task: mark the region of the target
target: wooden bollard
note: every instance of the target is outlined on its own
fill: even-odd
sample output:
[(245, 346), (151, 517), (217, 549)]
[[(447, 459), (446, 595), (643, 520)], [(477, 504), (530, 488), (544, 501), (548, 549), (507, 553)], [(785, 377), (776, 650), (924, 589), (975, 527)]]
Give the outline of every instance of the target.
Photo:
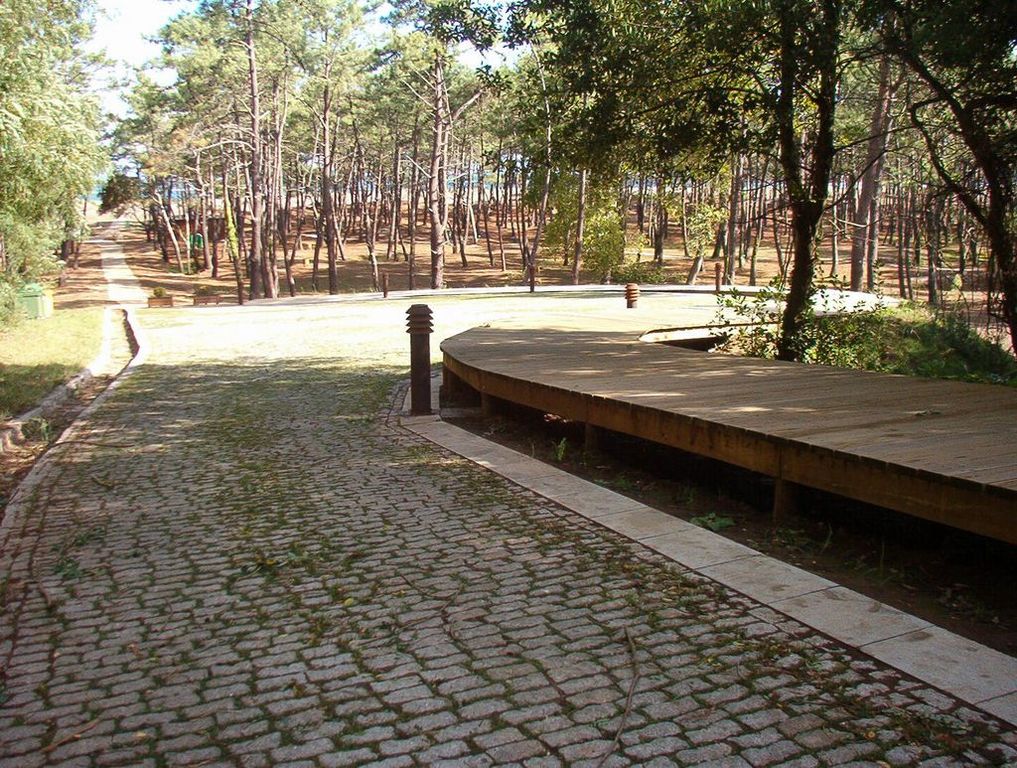
[(527, 265), (527, 277), (530, 293), (535, 292), (535, 278), (536, 266), (532, 263)]
[(407, 311), (407, 331), (410, 335), (411, 381), (411, 415), (431, 415), (430, 356), (430, 348), (429, 337), (433, 330), (432, 312), (426, 304), (414, 304)]
[(382, 288), (383, 298), (388, 298), (389, 292), (389, 277), (387, 273), (382, 275)]
[(722, 277), (722, 267), (719, 262), (715, 264), (715, 293), (721, 293)]
[(640, 291), (638, 284), (630, 283), (625, 286), (624, 292), (625, 294), (627, 308), (636, 308), (639, 299)]

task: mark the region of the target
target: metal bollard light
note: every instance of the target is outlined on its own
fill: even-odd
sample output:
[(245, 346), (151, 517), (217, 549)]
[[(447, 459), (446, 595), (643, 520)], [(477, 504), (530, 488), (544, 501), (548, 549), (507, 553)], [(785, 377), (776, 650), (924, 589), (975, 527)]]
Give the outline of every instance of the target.
[(630, 283), (625, 286), (624, 292), (625, 294), (627, 308), (636, 308), (639, 299), (640, 291), (638, 284)]
[(718, 261), (715, 265), (715, 293), (721, 293), (722, 277), (722, 266)]
[(429, 337), (433, 329), (431, 309), (425, 304), (414, 304), (407, 311), (407, 331), (410, 337), (411, 379), (411, 415), (431, 415), (430, 358), (430, 348)]

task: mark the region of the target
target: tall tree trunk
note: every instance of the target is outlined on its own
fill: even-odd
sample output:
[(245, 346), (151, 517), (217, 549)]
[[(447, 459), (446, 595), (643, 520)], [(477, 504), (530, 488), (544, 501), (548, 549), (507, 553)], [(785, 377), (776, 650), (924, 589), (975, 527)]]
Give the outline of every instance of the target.
[(742, 154), (736, 154), (732, 160), (732, 177), (729, 195), (729, 205), (726, 242), (726, 258), (724, 272), (726, 284), (734, 284), (736, 260), (740, 241), (738, 229), (738, 218), (740, 214), (741, 202), (741, 189), (743, 184), (744, 160)]
[(227, 255), (233, 265), (237, 294), (238, 305), (244, 305), (244, 284), (242, 272), (240, 265), (241, 259), (239, 245), (239, 240), (236, 229), (234, 213), (231, 208), (230, 193), (227, 183), (227, 174), (224, 167), (222, 174), (223, 204), (224, 208), (223, 213)]
[(386, 260), (396, 259), (396, 244), (398, 240), (401, 215), (401, 147), (396, 139), (393, 154), (391, 189), (390, 217), (388, 232), (388, 238), (386, 246)]
[(259, 292), (268, 297), (274, 297), (267, 280), (267, 267), (262, 247), (262, 230), (263, 208), (261, 171), (262, 153), (259, 86), (254, 35), (253, 0), (247, 0), (245, 41), (247, 50), (251, 121), (251, 156), (249, 168), (252, 227), (250, 255), (251, 268), (251, 294), (256, 296)]
[(419, 203), (419, 173), (418, 166), (420, 137), (419, 114), (415, 118), (413, 137), (413, 146), (410, 179), (409, 202), (410, 207), (407, 224), (407, 235), (409, 239), (409, 252), (407, 256), (408, 278), (408, 290), (415, 290), (416, 272), (416, 242), (417, 210)]
[(184, 266), (180, 247), (173, 226), (172, 220), (168, 214), (161, 198), (156, 191), (157, 208), (160, 215), (167, 235), (172, 245), (178, 269), (182, 275), (184, 272)]
[(188, 189), (189, 185), (185, 184), (183, 191), (184, 199), (182, 200), (184, 227), (184, 240), (187, 256), (185, 263), (186, 267), (186, 273), (191, 274), (194, 264), (194, 251), (191, 234), (191, 212), (189, 208), (189, 200)]
[(432, 111), (432, 142), (428, 184), (428, 208), (430, 232), (430, 251), (431, 273), (430, 285), (432, 289), (441, 289), (444, 284), (444, 263), (445, 225), (442, 214), (443, 202), (445, 191), (441, 185), (446, 143), (444, 111), (445, 91), (444, 71), (441, 54), (436, 52), (432, 69)]
[(840, 0), (823, 0), (817, 9), (820, 40), (810, 43), (818, 46), (815, 55), (818, 80), (813, 97), (816, 110), (816, 133), (812, 142), (810, 157), (811, 178), (806, 182), (803, 176), (795, 102), (799, 87), (799, 65), (797, 31), (792, 7), (783, 7), (786, 0), (778, 2), (781, 49), (780, 62), (780, 87), (776, 107), (780, 155), (791, 204), (793, 236), (793, 268), (777, 346), (777, 358), (784, 360), (799, 360), (806, 351), (802, 336), (812, 292), (815, 260), (815, 238), (826, 200), (834, 153), (833, 127), (835, 114), (838, 54), (840, 37)]
[(668, 216), (665, 198), (665, 181), (662, 175), (656, 178), (656, 186), (653, 227), (654, 262), (659, 266), (663, 266), (663, 255), (668, 223)]
[[(869, 139), (856, 210), (856, 218), (852, 241), (850, 286), (853, 291), (861, 290), (868, 252), (878, 243), (877, 213), (878, 209), (878, 192), (887, 142), (890, 116), (889, 111), (894, 91), (891, 81), (890, 57), (884, 56), (880, 63), (878, 94), (871, 117)], [(870, 289), (874, 284), (874, 277), (870, 268), (868, 282)]]
[(545, 115), (545, 137), (544, 151), (545, 170), (534, 236), (527, 258), (529, 288), (531, 292), (535, 291), (536, 272), (538, 252), (546, 220), (552, 173), (552, 116), (543, 69), (534, 49), (540, 81)]
[(572, 285), (578, 285), (580, 281), (580, 272), (582, 260), (584, 243), (587, 197), (588, 173), (587, 168), (582, 168), (579, 173), (576, 230), (575, 245), (572, 266)]
[[(339, 293), (336, 232), (336, 221), (333, 178), (335, 149), (331, 129), (332, 94), (328, 81), (331, 69), (326, 65), (326, 80), (322, 96), (322, 147), (320, 228), (325, 240), (327, 261), (328, 289), (330, 295), (335, 295)], [(317, 264), (318, 248), (316, 244), (315, 260)]]

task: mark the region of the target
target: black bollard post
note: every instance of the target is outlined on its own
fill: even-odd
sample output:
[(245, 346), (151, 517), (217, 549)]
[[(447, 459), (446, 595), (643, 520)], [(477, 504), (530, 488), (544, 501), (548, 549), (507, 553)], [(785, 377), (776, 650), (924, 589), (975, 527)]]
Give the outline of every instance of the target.
[(414, 304), (407, 311), (407, 331), (410, 335), (411, 379), (411, 415), (431, 415), (430, 356), (430, 348), (429, 337), (433, 330), (432, 319), (432, 312), (426, 304)]
[(389, 292), (389, 275), (386, 273), (382, 275), (382, 288), (383, 298), (388, 298)]

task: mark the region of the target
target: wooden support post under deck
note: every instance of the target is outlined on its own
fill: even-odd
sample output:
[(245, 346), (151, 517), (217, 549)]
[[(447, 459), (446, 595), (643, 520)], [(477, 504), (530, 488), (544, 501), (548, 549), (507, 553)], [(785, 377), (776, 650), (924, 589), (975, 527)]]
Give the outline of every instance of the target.
[(588, 453), (596, 452), (599, 448), (601, 433), (601, 429), (587, 421), (584, 428), (584, 450)]
[(772, 523), (774, 527), (782, 526), (789, 518), (799, 514), (802, 486), (779, 477), (775, 479), (774, 498), (772, 514)]
[(480, 396), (481, 400), (481, 412), (484, 417), (489, 417), (494, 415), (496, 410), (495, 398), (486, 392), (481, 392)]
[(442, 373), (442, 382), (440, 390), (440, 402), (445, 403), (455, 402), (460, 399), (467, 385), (446, 366), (443, 366)]

